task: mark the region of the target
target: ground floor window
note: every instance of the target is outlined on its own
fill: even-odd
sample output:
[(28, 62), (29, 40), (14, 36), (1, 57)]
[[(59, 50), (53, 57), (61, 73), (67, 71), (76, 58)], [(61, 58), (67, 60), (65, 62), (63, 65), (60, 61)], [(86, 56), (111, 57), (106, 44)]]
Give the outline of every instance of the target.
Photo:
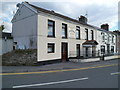
[(53, 43), (48, 43), (48, 53), (54, 53), (55, 44)]
[(114, 53), (114, 46), (111, 46), (111, 53)]
[(95, 52), (95, 48), (96, 47), (92, 46), (92, 56), (94, 57), (96, 53)]
[(103, 44), (101, 47), (101, 54), (105, 54), (105, 46)]

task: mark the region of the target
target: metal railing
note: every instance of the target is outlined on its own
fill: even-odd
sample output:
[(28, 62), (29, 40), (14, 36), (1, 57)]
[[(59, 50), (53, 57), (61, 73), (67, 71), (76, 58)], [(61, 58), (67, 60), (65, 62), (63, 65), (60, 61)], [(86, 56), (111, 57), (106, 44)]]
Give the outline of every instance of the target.
[(106, 56), (118, 55), (118, 53), (116, 53), (109, 51), (103, 51), (105, 52), (97, 51), (86, 51), (88, 52), (84, 51), (80, 51), (80, 54), (79, 54), (75, 51), (70, 51), (69, 54), (69, 58), (73, 59), (71, 58), (76, 59), (81, 59), (94, 58), (102, 58)]

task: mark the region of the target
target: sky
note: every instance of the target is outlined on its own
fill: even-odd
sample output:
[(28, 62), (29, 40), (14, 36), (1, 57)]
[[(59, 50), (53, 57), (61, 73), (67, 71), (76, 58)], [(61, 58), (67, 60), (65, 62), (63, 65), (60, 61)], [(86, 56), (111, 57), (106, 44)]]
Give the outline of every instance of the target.
[[(80, 15), (86, 15), (87, 13), (88, 23), (88, 24), (93, 25), (99, 27), (100, 27), (101, 24), (105, 24), (108, 23), (109, 25), (110, 31), (118, 30), (118, 4), (119, 0), (25, 0), (27, 1), (32, 4), (36, 5), (36, 6), (44, 8), (48, 10), (54, 10), (56, 12), (61, 14), (78, 20), (78, 17), (80, 17)], [(4, 24), (6, 29), (5, 28), (4, 32), (12, 32), (12, 25), (11, 21), (14, 15), (17, 10), (16, 4), (19, 3), (23, 2), (24, 0), (2, 0), (2, 2), (0, 2), (0, 25), (3, 24)]]

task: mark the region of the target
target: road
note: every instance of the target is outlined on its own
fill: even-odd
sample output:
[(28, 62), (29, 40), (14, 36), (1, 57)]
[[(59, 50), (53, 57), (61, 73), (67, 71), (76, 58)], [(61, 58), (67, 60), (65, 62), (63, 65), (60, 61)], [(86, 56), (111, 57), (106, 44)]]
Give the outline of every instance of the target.
[(2, 79), (2, 88), (118, 88), (118, 76), (120, 73), (118, 71), (118, 64), (117, 62), (113, 64), (112, 62), (110, 63), (107, 64), (109, 65), (100, 65), (92, 67), (87, 67), (87, 66), (83, 68), (71, 69), (61, 70), (51, 71), (39, 72), (27, 73), (23, 73), (7, 74), (3, 74)]

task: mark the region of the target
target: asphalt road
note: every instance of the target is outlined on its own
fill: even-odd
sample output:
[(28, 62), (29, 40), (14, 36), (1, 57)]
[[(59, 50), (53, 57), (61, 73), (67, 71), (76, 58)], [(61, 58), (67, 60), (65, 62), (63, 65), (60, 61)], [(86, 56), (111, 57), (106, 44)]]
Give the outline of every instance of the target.
[(2, 88), (118, 88), (118, 74), (119, 76), (117, 62), (113, 64), (112, 62), (110, 63), (107, 64), (109, 65), (103, 65), (92, 67), (92, 66), (88, 68), (76, 69), (71, 70), (67, 69), (63, 71), (59, 71), (59, 70), (55, 72), (53, 71), (49, 72), (45, 72), (41, 73), (40, 72), (32, 73), (24, 74), (26, 73), (22, 73), (16, 74), (18, 73), (11, 75), (3, 75), (2, 78)]

